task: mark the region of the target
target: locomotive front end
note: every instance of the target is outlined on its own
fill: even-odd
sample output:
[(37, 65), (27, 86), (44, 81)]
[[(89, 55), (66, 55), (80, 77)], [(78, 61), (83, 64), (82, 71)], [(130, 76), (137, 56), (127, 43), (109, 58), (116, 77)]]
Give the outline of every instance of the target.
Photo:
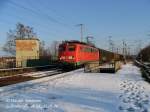
[(59, 47), (59, 60), (62, 62), (71, 63), (75, 63), (76, 61), (75, 57), (76, 51), (76, 46), (73, 44), (66, 43), (64, 44), (60, 44)]

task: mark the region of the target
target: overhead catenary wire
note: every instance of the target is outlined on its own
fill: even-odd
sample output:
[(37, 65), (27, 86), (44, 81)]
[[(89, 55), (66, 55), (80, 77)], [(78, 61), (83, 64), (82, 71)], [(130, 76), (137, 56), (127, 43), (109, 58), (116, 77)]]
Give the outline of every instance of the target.
[[(53, 23), (57, 23), (57, 24), (65, 27), (71, 29), (71, 28), (62, 23), (48, 15), (44, 13), (44, 15), (42, 11), (41, 13), (40, 10), (37, 11), (34, 9), (26, 7), (23, 5), (16, 3), (12, 1), (9, 2), (9, 3), (19, 8), (21, 8), (27, 11), (28, 11), (33, 14), (41, 18), (49, 20), (46, 22)], [(61, 31), (56, 31), (56, 33), (60, 32)], [(70, 33), (71, 32), (67, 32), (65, 33)], [(65, 32), (62, 32), (60, 33), (64, 33)], [(66, 35), (67, 34), (65, 34), (65, 35)], [(72, 37), (72, 34), (71, 35)]]
[[(36, 25), (36, 26), (38, 25), (38, 26), (45, 26), (41, 28), (40, 30), (42, 30), (42, 33), (43, 31), (48, 33), (51, 33), (52, 35), (56, 36), (58, 31), (55, 31), (55, 30), (50, 30), (48, 28), (50, 25), (48, 25), (47, 23), (44, 22), (44, 24), (41, 24), (41, 22), (39, 22), (38, 23), (35, 20), (34, 21), (32, 19), (28, 19), (28, 21), (30, 21), (33, 24), (34, 23), (34, 25)], [(10, 3), (11, 6), (15, 7), (13, 8), (13, 11), (15, 8), (20, 8), (22, 9), (29, 12), (30, 14), (35, 15), (37, 16), (40, 17), (40, 15), (26, 9), (25, 7), (21, 7), (15, 4)], [(20, 20), (23, 20), (23, 16), (20, 15), (15, 15), (14, 17), (16, 17), (20, 19), (19, 22), (20, 22)], [(10, 24), (13, 24), (13, 22), (12, 21), (2, 20), (3, 21), (3, 23), (10, 23)], [(56, 33), (53, 33), (49, 31), (52, 31)], [(35, 18), (35, 19), (38, 19), (38, 18)], [(17, 10), (16, 10), (17, 13)], [(50, 21), (47, 21), (50, 22)], [(37, 23), (35, 24), (35, 23)], [(44, 28), (44, 29), (43, 28)], [(43, 30), (42, 29), (43, 29)]]
[(24, 9), (29, 11), (34, 14), (46, 19), (50, 21), (51, 22), (56, 23), (65, 27), (67, 27), (65, 24), (59, 21), (47, 14), (43, 12), (41, 12), (38, 8), (37, 11), (33, 10), (32, 8), (26, 7), (20, 4), (18, 4), (15, 2), (11, 0), (8, 2), (16, 6)]
[[(34, 4), (32, 4), (32, 2), (29, 2), (30, 6), (34, 9), (41, 13), (41, 14), (44, 13), (44, 15), (51, 16), (48, 13), (43, 12), (39, 7), (34, 7), (37, 6), (37, 3), (39, 3), (38, 1), (37, 3)], [(69, 31), (74, 32), (72, 30), (74, 30), (74, 28), (71, 25), (64, 23), (61, 22), (61, 23), (59, 22), (61, 26), (65, 27), (65, 28), (72, 29)], [(65, 33), (71, 33), (67, 31), (67, 32), (65, 32)], [(42, 6), (42, 3), (39, 5)], [(56, 13), (56, 11), (54, 11), (54, 13)], [(62, 19), (62, 16), (61, 16), (61, 19)], [(53, 12), (53, 9), (52, 12)], [(65, 19), (64, 17), (63, 18)], [(60, 21), (60, 18), (59, 18)], [(57, 18), (55, 17), (55, 18)], [(58, 15), (58, 14), (57, 15)], [(57, 19), (58, 20), (58, 19)], [(62, 21), (62, 20), (61, 20)], [(61, 32), (62, 33), (62, 32)], [(64, 33), (64, 32), (63, 33)], [(71, 35), (72, 35), (72, 34)]]
[[(47, 7), (47, 11), (50, 11), (54, 13), (58, 16), (58, 19), (62, 21), (66, 19), (67, 18), (63, 15), (59, 13), (54, 9), (50, 8), (52, 7)], [(70, 28), (73, 28), (73, 26), (71, 26), (76, 24), (76, 22), (72, 20), (71, 19), (70, 17), (69, 20), (72, 24), (64, 23), (66, 25)], [(38, 2), (40, 6), (43, 6), (43, 2), (45, 1), (42, 0), (42, 3), (41, 0), (38, 0), (37, 4)], [(28, 0), (31, 1), (32, 1), (33, 0)], [(29, 3), (32, 4), (31, 2)], [(44, 5), (44, 7), (45, 7), (45, 6)]]
[[(23, 9), (27, 11), (31, 14), (33, 14), (39, 17), (40, 18), (42, 18), (48, 20), (47, 22), (52, 23), (54, 23), (62, 26), (70, 29), (73, 29), (75, 27), (69, 27), (71, 26), (64, 24), (66, 23), (63, 23), (52, 17), (48, 14), (42, 11), (38, 8), (33, 9), (32, 7), (27, 7), (21, 4), (17, 3), (12, 0), (8, 0), (10, 1), (8, 3), (18, 8), (19, 8)], [(70, 33), (70, 31), (66, 31), (68, 32), (64, 32), (66, 33)], [(56, 33), (60, 32), (61, 31), (56, 31)], [(49, 28), (50, 24), (49, 26), (46, 24)], [(48, 29), (46, 28), (45, 28), (46, 30)], [(31, 5), (33, 4), (28, 4)], [(71, 35), (72, 37), (72, 34)]]

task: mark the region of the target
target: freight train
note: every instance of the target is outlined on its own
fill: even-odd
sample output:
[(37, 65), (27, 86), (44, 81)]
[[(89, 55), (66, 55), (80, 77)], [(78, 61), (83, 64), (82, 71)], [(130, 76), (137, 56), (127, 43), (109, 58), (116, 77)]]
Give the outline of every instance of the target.
[(95, 61), (99, 61), (101, 63), (106, 63), (111, 61), (118, 60), (122, 59), (123, 57), (122, 55), (118, 54), (108, 51), (101, 49), (98, 48), (94, 46), (83, 42), (77, 41), (66, 41), (62, 42), (59, 46), (59, 50), (58, 55), (59, 61), (64, 62), (62, 63), (69, 64), (75, 66), (79, 66), (83, 65), (88, 62)]

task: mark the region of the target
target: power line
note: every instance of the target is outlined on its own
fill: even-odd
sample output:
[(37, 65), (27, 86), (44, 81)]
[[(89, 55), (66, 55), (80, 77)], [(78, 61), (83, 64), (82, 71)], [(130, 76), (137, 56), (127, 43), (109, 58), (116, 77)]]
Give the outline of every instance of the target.
[(40, 11), (41, 10), (37, 9), (39, 11), (36, 11), (30, 8), (28, 8), (20, 4), (18, 4), (12, 1), (10, 1), (8, 2), (16, 6), (29, 11), (32, 13), (37, 15), (41, 17), (44, 17), (50, 21), (54, 23), (56, 23), (60, 25), (66, 26), (66, 25), (62, 23), (50, 16), (44, 13), (40, 13)]
[(112, 36), (107, 37), (110, 39), (108, 40), (109, 46), (109, 50), (112, 52), (114, 52), (114, 42), (112, 40)]
[[(0, 23), (5, 24), (9, 24), (7, 23), (12, 24), (14, 23), (11, 21), (1, 19), (0, 22)], [(46, 33), (50, 33), (48, 29), (47, 31), (46, 27), (45, 29), (41, 30), (43, 29), (38, 29), (38, 30), (43, 32), (44, 31)], [(41, 26), (45, 24), (38, 24), (40, 23), (36, 24), (32, 23), (32, 25), (37, 25), (35, 26), (40, 25)], [(51, 35), (55, 35), (56, 37), (56, 34), (52, 33), (51, 34)], [(21, 19), (22, 19), (24, 18), (17, 16)]]
[[(42, 10), (39, 9), (35, 10), (31, 8), (28, 8), (22, 5), (16, 3), (12, 1), (11, 0), (11, 4), (15, 6), (23, 9), (30, 12), (30, 13), (38, 16), (41, 17), (46, 18), (44, 19), (50, 20), (47, 22), (56, 23), (67, 28), (72, 29), (73, 29), (73, 27), (69, 27), (69, 26), (63, 23), (62, 23), (59, 21), (53, 18), (47, 14), (40, 11)], [(56, 31), (56, 33), (60, 32), (61, 31)], [(65, 33), (69, 33), (71, 32), (66, 31), (68, 32), (65, 32)], [(64, 32), (61, 32), (63, 33), (64, 33)], [(65, 35), (66, 35), (67, 34), (65, 34)], [(71, 34), (71, 35), (72, 35), (73, 34)]]
[[(38, 7), (34, 7), (36, 6), (31, 3), (33, 2), (30, 2), (31, 7), (37, 10), (39, 11), (37, 12), (43, 13), (43, 11)], [(74, 28), (69, 25), (65, 23), (60, 23), (67, 28), (71, 29), (74, 30), (72, 29)], [(50, 15), (44, 12), (45, 15), (49, 16)], [(67, 31), (66, 33), (71, 33)], [(41, 2), (40, 7), (42, 4)], [(39, 3), (38, 1), (37, 3)], [(55, 13), (56, 13), (56, 12), (55, 11)]]
[[(41, 18), (41, 17), (46, 19), (50, 21), (49, 22), (53, 23), (57, 23), (58, 24), (66, 27), (70, 29), (70, 27), (69, 27), (65, 24), (61, 22), (47, 14), (41, 11), (40, 9), (36, 8), (36, 10), (28, 7), (26, 7), (23, 5), (17, 3), (11, 0), (9, 2), (9, 3), (14, 6), (20, 8), (24, 9), (24, 10), (28, 11), (32, 14), (37, 15)], [(80, 34), (81, 32), (81, 41), (83, 41), (83, 24), (80, 24), (81, 29)]]
[[(28, 11), (32, 14), (37, 15), (40, 17), (44, 17), (42, 16), (38, 15), (41, 14), (39, 13), (34, 12), (29, 10), (31, 9), (27, 9), (26, 7), (21, 7), (13, 3), (9, 3), (14, 7), (24, 9), (26, 11)], [(50, 25), (43, 23), (45, 24), (41, 24), (38, 22), (39, 23), (35, 25), (41, 26), (46, 25), (48, 28)], [(42, 27), (45, 29), (43, 31), (47, 30), (47, 32), (51, 32), (45, 27)], [(60, 31), (55, 31), (56, 34), (53, 33), (53, 35), (55, 35)], [(22, 19), (24, 18), (20, 18), (22, 16), (19, 17), (20, 16), (18, 16), (21, 20)], [(29, 21), (33, 19), (28, 19), (28, 21)], [(32, 23), (33, 25), (33, 20)], [(50, 22), (49, 20), (48, 22)], [(36, 19), (37, 19), (37, 18), (36, 17)], [(47, 18), (46, 17), (46, 19), (47, 19)], [(34, 20), (34, 22), (35, 22), (35, 21)], [(53, 29), (53, 31), (54, 31), (54, 30)]]
[[(57, 13), (57, 11), (49, 7), (48, 7), (47, 11), (50, 11), (54, 13), (58, 16), (59, 16), (59, 21), (61, 19), (65, 19), (65, 17), (64, 16)], [(69, 26), (71, 25), (65, 23), (61, 23), (64, 25), (68, 27), (69, 28), (74, 28)], [(36, 3), (40, 3), (40, 7), (41, 6), (43, 5), (43, 1), (41, 2), (40, 0)], [(30, 1), (30, 6), (32, 3)], [(74, 22), (71, 23), (76, 24)], [(37, 6), (36, 8), (38, 8), (40, 10)], [(34, 5), (32, 5), (32, 6), (33, 6)], [(48, 15), (48, 14), (47, 13), (47, 15)], [(70, 21), (70, 18), (69, 19)]]

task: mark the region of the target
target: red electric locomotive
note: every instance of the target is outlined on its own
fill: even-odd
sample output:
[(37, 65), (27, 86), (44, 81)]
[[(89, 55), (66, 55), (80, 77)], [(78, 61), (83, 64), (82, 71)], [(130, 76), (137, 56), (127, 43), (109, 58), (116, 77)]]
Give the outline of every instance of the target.
[(58, 53), (59, 59), (62, 63), (63, 62), (69, 63), (75, 65), (82, 65), (87, 62), (92, 61), (98, 61), (99, 59), (99, 49), (95, 47), (85, 43), (77, 41), (67, 41), (63, 42), (63, 43), (59, 45), (59, 55)]

